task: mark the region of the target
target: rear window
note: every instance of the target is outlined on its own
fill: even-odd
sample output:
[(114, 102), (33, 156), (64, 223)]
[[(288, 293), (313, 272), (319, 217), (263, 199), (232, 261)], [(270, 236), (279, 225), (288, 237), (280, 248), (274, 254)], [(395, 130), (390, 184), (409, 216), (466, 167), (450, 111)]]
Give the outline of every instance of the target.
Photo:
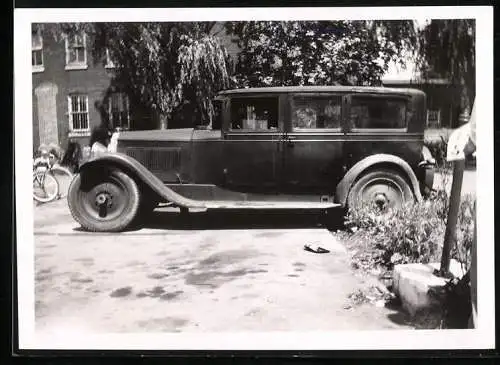
[(230, 130), (277, 130), (278, 124), (278, 110), (279, 102), (277, 97), (262, 97), (260, 98), (233, 98), (231, 102), (231, 119)]
[(342, 109), (342, 100), (340, 96), (312, 96), (310, 97), (294, 97), (293, 101), (292, 116), (293, 129), (338, 129), (341, 127)]
[(407, 101), (403, 99), (393, 99), (377, 97), (361, 96), (353, 96), (351, 101), (350, 114), (350, 120), (351, 128), (358, 129), (399, 129), (406, 128), (406, 117)]

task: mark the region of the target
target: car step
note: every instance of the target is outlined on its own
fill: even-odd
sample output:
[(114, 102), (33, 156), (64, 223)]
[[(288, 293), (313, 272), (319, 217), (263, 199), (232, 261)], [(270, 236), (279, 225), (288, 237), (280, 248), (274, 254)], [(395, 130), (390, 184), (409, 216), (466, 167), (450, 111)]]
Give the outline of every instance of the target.
[(261, 209), (265, 210), (270, 209), (284, 209), (282, 210), (291, 209), (329, 209), (339, 207), (341, 206), (341, 204), (329, 202), (314, 202), (288, 201), (280, 202), (258, 201), (209, 201), (204, 204), (207, 209)]

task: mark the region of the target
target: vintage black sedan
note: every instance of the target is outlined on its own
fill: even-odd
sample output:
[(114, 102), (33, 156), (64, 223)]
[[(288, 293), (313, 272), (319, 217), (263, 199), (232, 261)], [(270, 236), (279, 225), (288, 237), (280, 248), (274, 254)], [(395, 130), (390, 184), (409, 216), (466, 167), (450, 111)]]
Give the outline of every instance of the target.
[(217, 114), (211, 125), (194, 128), (119, 132), (114, 135), (108, 152), (84, 163), (70, 186), (68, 204), (73, 217), (83, 228), (93, 231), (122, 231), (163, 202), (178, 207), (185, 213), (192, 209), (297, 209), (327, 210), (355, 206), (365, 202), (374, 203), (383, 208), (399, 207), (405, 202), (423, 199), (432, 187), (434, 159), (423, 143), (426, 120), (426, 95), (420, 90), (376, 87), (325, 86), (321, 87), (277, 87), (229, 90), (221, 92), (215, 100)]

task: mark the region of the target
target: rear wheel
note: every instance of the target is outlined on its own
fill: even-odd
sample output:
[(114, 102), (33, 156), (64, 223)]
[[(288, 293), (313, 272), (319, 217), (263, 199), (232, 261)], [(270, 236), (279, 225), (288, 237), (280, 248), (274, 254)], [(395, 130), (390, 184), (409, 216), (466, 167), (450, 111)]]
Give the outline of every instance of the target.
[(395, 171), (386, 169), (382, 169), (369, 172), (363, 175), (355, 182), (350, 191), (348, 198), (348, 206), (355, 209), (365, 205), (374, 205), (382, 210), (393, 209), (400, 209), (405, 203), (413, 201), (414, 197), (411, 189), (405, 178), (399, 173)]
[(135, 218), (139, 210), (140, 204), (140, 193), (136, 182), (129, 176), (122, 171), (117, 169), (104, 169), (96, 171), (86, 171), (75, 176), (69, 188), (68, 197), (68, 204), (71, 212), (75, 220), (85, 229), (90, 231), (109, 232), (121, 231), (128, 227)]

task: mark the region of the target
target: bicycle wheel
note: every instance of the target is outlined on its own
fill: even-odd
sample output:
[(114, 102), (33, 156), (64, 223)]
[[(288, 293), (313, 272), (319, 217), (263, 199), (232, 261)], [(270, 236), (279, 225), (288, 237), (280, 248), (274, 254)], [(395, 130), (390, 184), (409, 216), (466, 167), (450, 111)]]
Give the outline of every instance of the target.
[(49, 174), (45, 172), (36, 172), (36, 170), (33, 174), (33, 198), (37, 201), (43, 203), (49, 202), (56, 198), (58, 194), (59, 190), (59, 186), (57, 181), (54, 177)]
[(70, 184), (74, 176), (70, 171), (70, 170), (65, 167), (59, 165), (55, 165), (50, 171), (53, 177), (55, 177), (59, 186), (59, 197), (62, 198), (66, 197), (69, 189)]

